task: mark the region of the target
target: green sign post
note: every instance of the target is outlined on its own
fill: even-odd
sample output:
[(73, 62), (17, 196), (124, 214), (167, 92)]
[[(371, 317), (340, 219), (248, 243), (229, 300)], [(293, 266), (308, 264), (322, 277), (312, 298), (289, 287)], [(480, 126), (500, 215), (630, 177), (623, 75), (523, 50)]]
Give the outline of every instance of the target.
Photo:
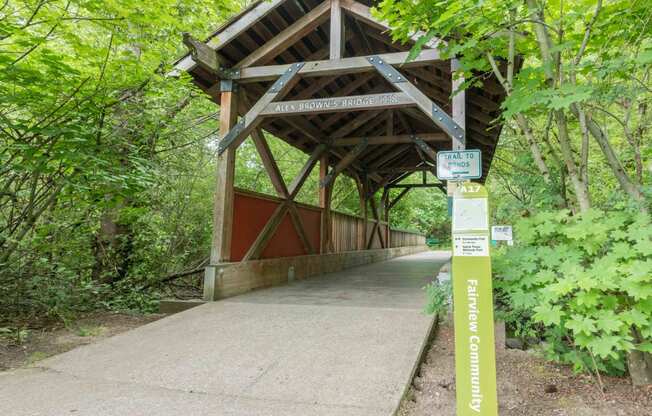
[(456, 390), (457, 416), (479, 415), (486, 416), (498, 416), (497, 405), (494, 328), (491, 267), (489, 252), (489, 242), (488, 195), (486, 189), (480, 184), (466, 182), (460, 184), (455, 191), (453, 197), (452, 228), (453, 250), (452, 269), (455, 340)]

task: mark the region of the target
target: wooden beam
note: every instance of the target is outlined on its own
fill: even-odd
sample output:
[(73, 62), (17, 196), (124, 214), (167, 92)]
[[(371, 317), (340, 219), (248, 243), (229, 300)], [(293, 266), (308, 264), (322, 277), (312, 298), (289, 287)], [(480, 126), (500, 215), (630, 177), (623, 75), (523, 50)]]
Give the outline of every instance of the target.
[[(339, 59), (315, 61), (308, 61), (299, 71), (302, 77), (317, 77), (365, 72), (372, 71), (375, 67), (368, 61), (367, 57), (361, 56), (359, 57), (351, 57)], [(247, 83), (273, 80), (286, 72), (291, 64), (250, 67), (234, 70), (231, 76), (234, 79), (242, 83)], [(389, 65), (401, 65), (405, 67), (423, 66), (441, 60), (439, 51), (435, 49), (423, 49), (419, 55), (409, 62), (407, 60), (409, 52), (399, 52), (376, 55)]]
[(410, 146), (400, 145), (394, 148), (394, 149), (387, 152), (382, 156), (371, 164), (368, 168), (372, 171), (382, 166), (387, 163), (406, 152), (406, 151), (410, 150)]
[(388, 188), (404, 189), (407, 188), (436, 188), (445, 189), (445, 188), (444, 184), (440, 183), (428, 183), (424, 184), (420, 183), (422, 184), (394, 184), (388, 185)]
[[(218, 51), (234, 39), (268, 14), (277, 7), (287, 0), (271, 0), (269, 1), (261, 1), (256, 6), (233, 19), (232, 21), (216, 32), (204, 43), (213, 50)], [(178, 76), (181, 71), (191, 71), (197, 64), (193, 59), (191, 55), (186, 55), (177, 62), (174, 66), (174, 70), (170, 72), (169, 76)]]
[[(380, 136), (358, 137), (349, 137), (333, 139), (331, 145), (336, 147), (345, 146), (353, 146), (366, 139), (369, 146), (394, 144), (409, 143), (414, 143), (413, 135), (395, 135), (393, 136)], [(428, 142), (445, 142), (449, 140), (448, 136), (443, 133), (429, 133), (427, 134), (422, 134), (418, 135), (419, 139)]]
[(240, 68), (249, 67), (261, 62), (266, 63), (273, 58), (292, 45), (298, 40), (313, 30), (327, 19), (330, 7), (330, 3), (327, 1), (321, 3), (316, 7), (296, 21), (273, 38), (265, 43), (245, 58), (236, 64), (233, 68)]
[[(464, 82), (464, 77), (456, 77), (455, 74), (460, 68), (459, 60), (454, 58), (455, 59), (451, 59), (452, 85), (453, 96), (452, 99), (452, 118), (462, 129), (466, 129), (466, 92), (463, 90), (458, 91)], [(461, 137), (453, 135), (452, 138), (452, 150), (464, 150), (466, 146), (466, 141), (464, 136)]]
[(288, 191), (276, 162), (272, 154), (268, 144), (261, 129), (256, 128), (252, 131), (251, 136), (263, 164), (274, 187), (279, 197), (287, 198), (288, 194)]
[(299, 237), (302, 243), (307, 254), (315, 254), (315, 250), (305, 230), (305, 227), (303, 221), (295, 203), (292, 201), (289, 206), (288, 212)]
[[(230, 261), (233, 218), (235, 166), (235, 149), (232, 148), (218, 156), (215, 195), (213, 214), (213, 230), (210, 259), (210, 264), (217, 264)], [(220, 114), (220, 134), (227, 132), (235, 123), (238, 114), (237, 93), (230, 91), (223, 91), (221, 95)]]
[(190, 55), (195, 63), (207, 71), (224, 76), (222, 70), (220, 61), (217, 52), (209, 47), (203, 42), (196, 39), (186, 32), (183, 32), (183, 42), (188, 48), (190, 52)]
[(366, 147), (367, 145), (366, 141), (363, 141), (357, 145), (339, 161), (333, 169), (329, 173), (320, 183), (320, 187), (327, 187), (330, 183), (334, 181), (338, 174), (345, 170), (357, 157)]
[(253, 106), (241, 120), (222, 138), (218, 146), (218, 154), (222, 154), (227, 148), (232, 148), (236, 149), (241, 143), (260, 122), (262, 118), (260, 115), (261, 111), (271, 102), (275, 99), (282, 98), (299, 80), (298, 73), (304, 64), (298, 63), (289, 67), (284, 75), (278, 78), (276, 81), (258, 101)]
[[(324, 153), (320, 156), (319, 163), (319, 183), (327, 176), (328, 172), (328, 155)], [(319, 205), (321, 209), (325, 208), (326, 200), (326, 191), (324, 187), (319, 187), (318, 191), (319, 195)]]
[(330, 0), (330, 55), (329, 53), (330, 59), (339, 59), (343, 58), (345, 34), (345, 24), (340, 4), (340, 0)]
[(323, 98), (299, 100), (274, 102), (269, 103), (259, 114), (263, 116), (294, 115), (317, 113), (345, 112), (369, 110), (398, 108), (410, 106), (415, 106), (414, 101), (404, 93), (393, 93), (387, 93), (360, 95), (340, 97)]
[(372, 119), (376, 117), (380, 114), (380, 111), (376, 110), (374, 111), (370, 111), (358, 116), (348, 123), (342, 126), (332, 133), (332, 138), (339, 138), (349, 133), (354, 131)]
[(420, 166), (402, 166), (383, 168), (379, 168), (372, 171), (383, 174), (394, 173), (417, 172), (423, 171), (424, 172), (428, 172), (432, 171), (432, 166), (426, 165)]
[(419, 150), (425, 154), (432, 162), (437, 163), (437, 153), (419, 136), (412, 136), (412, 139)]
[(327, 150), (327, 146), (323, 144), (317, 146), (306, 162), (304, 164), (302, 168), (299, 172), (290, 186), (289, 191), (290, 199), (294, 199), (315, 165), (319, 160), (323, 153)]

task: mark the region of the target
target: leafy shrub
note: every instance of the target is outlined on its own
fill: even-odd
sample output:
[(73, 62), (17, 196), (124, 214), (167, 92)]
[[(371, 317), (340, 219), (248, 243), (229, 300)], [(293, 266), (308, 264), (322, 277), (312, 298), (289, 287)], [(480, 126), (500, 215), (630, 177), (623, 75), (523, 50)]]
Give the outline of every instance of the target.
[(520, 336), (538, 336), (544, 340), (548, 357), (574, 366), (576, 371), (598, 370), (612, 374), (623, 374), (626, 370), (626, 357), (629, 350), (652, 352), (652, 226), (648, 215), (592, 210), (578, 216), (570, 216), (568, 212), (542, 212), (530, 218), (524, 218), (515, 224), (516, 247), (502, 247), (494, 257), (498, 309), (508, 325)]
[(427, 303), (423, 311), (428, 314), (440, 314), (445, 315), (451, 302), (452, 290), (452, 285), (450, 280), (443, 282), (432, 282), (426, 285), (424, 289), (425, 289), (427, 297)]

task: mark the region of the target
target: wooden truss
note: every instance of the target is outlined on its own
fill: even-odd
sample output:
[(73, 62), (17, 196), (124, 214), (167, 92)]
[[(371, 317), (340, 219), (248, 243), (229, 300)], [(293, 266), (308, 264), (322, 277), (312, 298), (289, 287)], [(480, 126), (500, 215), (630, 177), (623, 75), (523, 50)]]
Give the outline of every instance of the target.
[[(211, 263), (228, 261), (233, 198), (234, 152), (247, 137), (251, 137), (277, 194), (282, 200), (242, 260), (258, 259), (284, 218), (288, 213), (307, 254), (319, 252), (309, 239), (294, 200), (315, 165), (320, 161), (320, 204), (323, 208), (321, 252), (327, 252), (332, 245), (330, 238), (330, 202), (333, 184), (339, 174), (346, 173), (357, 179), (365, 219), (370, 208), (374, 223), (370, 233), (364, 228), (365, 247), (371, 247), (376, 234), (382, 247), (390, 247), (389, 234), (382, 233), (380, 208), (386, 222), (389, 210), (414, 187), (437, 187), (442, 189), (443, 184), (400, 184), (401, 180), (415, 172), (433, 172), (436, 161), (436, 149), (448, 141), (453, 149), (463, 149), (466, 142), (466, 93), (456, 93), (451, 101), (449, 92), (437, 86), (437, 82), (415, 82), (415, 80), (431, 80), (458, 69), (457, 61), (443, 62), (438, 49), (441, 40), (435, 39), (425, 44), (423, 50), (408, 62), (408, 51), (381, 53), (377, 51), (397, 50), (383, 33), (391, 29), (388, 24), (373, 17), (368, 6), (353, 0), (326, 0), (299, 15), (272, 31), (259, 22), (278, 19), (274, 9), (285, 6), (285, 0), (270, 0), (256, 4), (204, 43), (187, 35), (183, 38), (191, 53), (176, 64), (176, 71), (187, 70), (221, 81), (220, 92), (213, 85), (208, 92), (221, 97), (218, 187), (216, 195), (215, 230)], [(263, 127), (279, 137), (302, 136), (295, 145), (311, 155), (289, 187), (284, 181), (264, 136)], [(299, 40), (312, 37), (328, 19), (329, 45), (308, 48)], [(248, 48), (235, 59), (223, 59), (219, 52), (236, 39)], [(348, 56), (352, 43), (365, 50), (365, 56)], [(253, 27), (257, 35), (269, 38), (261, 44), (249, 39)], [(485, 134), (469, 122), (469, 129), (482, 141)], [(441, 79), (451, 83), (454, 93), (464, 79)], [(383, 193), (379, 207), (373, 195), (382, 189)], [(398, 188), (402, 191), (392, 200), (389, 190)], [(427, 72), (443, 65), (450, 65), (445, 71)], [(387, 87), (378, 74), (391, 86), (392, 91), (386, 91)], [(413, 126), (437, 127), (433, 131)], [(477, 115), (483, 124), (492, 121)], [(281, 127), (275, 127), (274, 120), (282, 120)], [(345, 22), (354, 24), (346, 31)], [(346, 76), (349, 83), (337, 81)], [(496, 104), (485, 98), (487, 106)], [(302, 62), (294, 62), (300, 54)], [(415, 33), (414, 40), (424, 33)]]

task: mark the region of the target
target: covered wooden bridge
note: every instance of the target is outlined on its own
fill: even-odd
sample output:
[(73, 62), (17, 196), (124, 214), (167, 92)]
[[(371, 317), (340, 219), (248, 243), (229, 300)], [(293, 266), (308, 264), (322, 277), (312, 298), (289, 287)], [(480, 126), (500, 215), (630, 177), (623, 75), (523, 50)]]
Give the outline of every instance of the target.
[[(495, 123), (505, 93), (491, 74), (475, 74), (483, 80), (483, 86), (456, 92), (463, 79), (454, 75), (459, 62), (441, 58), (437, 40), (430, 41), (416, 58), (406, 61), (412, 45), (393, 42), (387, 25), (370, 14), (371, 1), (341, 0), (273, 0), (254, 3), (202, 42), (186, 34), (183, 39), (191, 52), (176, 63), (175, 72), (188, 71), (196, 84), (220, 104), (220, 136), (212, 250), (205, 281), (205, 297), (213, 299), (298, 278), (404, 254), (423, 246), (423, 237), (390, 230), (387, 223), (390, 210), (411, 187), (435, 187), (446, 193), (447, 183), (427, 183), (405, 185), (400, 182), (415, 171), (434, 171), (437, 151), (470, 148), (482, 150), (484, 182), (500, 132), (500, 125)], [(253, 140), (278, 195), (270, 197), (234, 189), (236, 148), (249, 136)], [(285, 183), (266, 141), (264, 130), (310, 155), (293, 183)], [(350, 175), (358, 184), (363, 218), (349, 218), (330, 211), (332, 186), (338, 174)], [(310, 207), (294, 201), (311, 171), (318, 163), (320, 176), (320, 207)], [(388, 190), (403, 188), (392, 201)], [(380, 192), (380, 205), (373, 197)]]

